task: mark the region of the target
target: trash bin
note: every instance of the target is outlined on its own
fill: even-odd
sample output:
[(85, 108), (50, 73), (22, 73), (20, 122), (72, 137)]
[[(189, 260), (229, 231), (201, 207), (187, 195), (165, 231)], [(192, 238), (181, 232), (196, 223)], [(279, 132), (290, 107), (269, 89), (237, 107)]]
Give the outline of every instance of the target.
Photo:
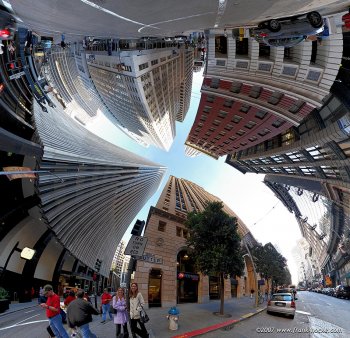
[(169, 311), (168, 310), (168, 315), (167, 317), (169, 321), (169, 329), (172, 330), (178, 330), (178, 326), (179, 314), (180, 314), (179, 310), (175, 307), (171, 307)]

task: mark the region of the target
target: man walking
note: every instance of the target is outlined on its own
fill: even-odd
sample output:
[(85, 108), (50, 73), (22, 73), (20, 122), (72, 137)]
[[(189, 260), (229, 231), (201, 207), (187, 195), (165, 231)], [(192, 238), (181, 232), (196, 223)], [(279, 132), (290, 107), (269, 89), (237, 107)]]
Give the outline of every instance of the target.
[(112, 315), (109, 311), (110, 307), (110, 303), (112, 300), (112, 296), (109, 294), (107, 289), (105, 288), (103, 293), (101, 297), (102, 307), (102, 322), (100, 323), (105, 323), (106, 321), (107, 312), (109, 314), (110, 320), (113, 320), (113, 316)]
[(44, 295), (47, 299), (46, 303), (41, 303), (40, 306), (46, 310), (46, 315), (49, 320), (50, 326), (56, 337), (63, 338), (69, 338), (68, 334), (63, 326), (62, 319), (60, 312), (60, 299), (58, 295), (53, 292), (53, 287), (50, 285), (45, 285), (43, 289)]
[(83, 338), (96, 338), (96, 335), (91, 332), (89, 327), (89, 323), (92, 322), (92, 314), (97, 315), (100, 313), (91, 305), (91, 303), (83, 299), (84, 297), (84, 290), (79, 290), (76, 295), (77, 299), (73, 300), (68, 306), (67, 311), (67, 318), (69, 327), (74, 329), (75, 327), (79, 328), (82, 334)]

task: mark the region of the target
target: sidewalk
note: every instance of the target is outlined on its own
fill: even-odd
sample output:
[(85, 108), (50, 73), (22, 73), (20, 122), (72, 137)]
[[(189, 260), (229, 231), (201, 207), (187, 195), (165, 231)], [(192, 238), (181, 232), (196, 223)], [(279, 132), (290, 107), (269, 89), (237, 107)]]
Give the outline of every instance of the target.
[[(219, 311), (220, 305), (220, 300), (214, 300), (204, 304), (192, 303), (176, 305), (180, 312), (179, 319), (179, 328), (176, 332), (168, 329), (169, 323), (167, 318), (166, 318), (169, 308), (151, 308), (147, 310), (150, 320), (146, 325), (151, 337), (162, 338), (172, 337), (177, 338), (195, 337), (208, 332), (218, 330), (221, 328), (233, 325), (238, 322), (247, 319), (252, 316), (261, 312), (266, 308), (266, 301), (256, 309), (254, 305), (255, 300), (248, 297), (234, 298), (225, 301), (224, 313), (231, 315), (231, 317), (214, 315), (213, 313)], [(106, 324), (101, 324), (101, 316), (93, 316), (94, 320), (90, 325), (91, 329), (97, 336), (101, 338), (115, 337), (115, 326), (113, 322), (108, 320)], [(13, 312), (33, 307), (38, 305), (36, 298), (32, 302), (24, 303), (11, 303), (9, 310), (0, 315), (0, 317)], [(100, 303), (98, 298), (98, 305)]]

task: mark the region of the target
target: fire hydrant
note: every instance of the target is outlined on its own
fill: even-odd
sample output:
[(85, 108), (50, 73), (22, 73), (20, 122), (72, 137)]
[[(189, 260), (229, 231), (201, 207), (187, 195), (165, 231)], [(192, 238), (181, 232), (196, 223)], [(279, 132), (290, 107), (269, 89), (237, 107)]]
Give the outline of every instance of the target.
[(175, 307), (171, 307), (169, 311), (168, 312), (167, 318), (169, 321), (169, 329), (172, 330), (178, 330), (178, 326), (179, 314), (180, 314), (179, 310)]

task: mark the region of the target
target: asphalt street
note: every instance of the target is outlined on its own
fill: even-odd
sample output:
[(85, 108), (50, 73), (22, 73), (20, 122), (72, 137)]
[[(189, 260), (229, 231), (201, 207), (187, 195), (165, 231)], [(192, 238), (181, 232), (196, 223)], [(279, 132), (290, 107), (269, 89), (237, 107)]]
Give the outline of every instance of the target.
[(252, 26), (267, 18), (289, 16), (293, 14), (303, 13), (313, 10), (318, 10), (322, 13), (330, 12), (339, 7), (344, 9), (350, 5), (349, 0), (240, 0), (232, 1), (222, 0), (218, 1), (208, 0), (179, 0), (175, 2), (171, 0), (135, 0), (131, 1), (125, 0), (97, 0), (93, 1), (83, 0), (62, 0), (58, 1), (46, 0), (9, 0), (10, 4), (18, 17), (33, 30), (37, 29), (46, 34), (54, 35), (64, 33), (72, 38), (85, 36), (118, 37), (122, 38), (148, 36), (170, 36), (215, 27)]

